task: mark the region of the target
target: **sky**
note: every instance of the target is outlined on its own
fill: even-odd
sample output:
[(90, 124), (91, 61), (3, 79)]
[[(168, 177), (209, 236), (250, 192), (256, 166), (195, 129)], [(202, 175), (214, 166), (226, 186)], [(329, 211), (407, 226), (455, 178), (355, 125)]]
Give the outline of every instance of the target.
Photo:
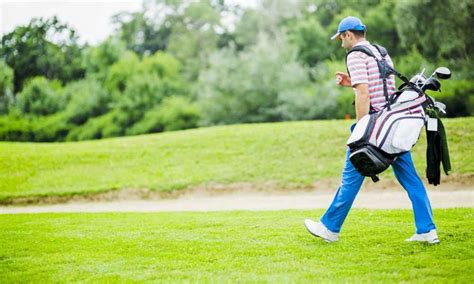
[[(81, 43), (97, 44), (103, 40), (112, 33), (113, 29), (111, 22), (111, 16), (120, 12), (126, 11), (131, 12), (140, 10), (142, 6), (142, 1), (138, 0), (65, 0), (61, 1), (57, 0), (0, 0), (0, 36), (13, 30), (16, 26), (28, 24), (31, 19), (37, 17), (43, 17), (48, 18), (57, 15), (62, 23), (63, 21), (76, 30)], [(255, 0), (227, 0), (226, 2), (233, 4), (238, 4), (245, 7), (254, 6)]]

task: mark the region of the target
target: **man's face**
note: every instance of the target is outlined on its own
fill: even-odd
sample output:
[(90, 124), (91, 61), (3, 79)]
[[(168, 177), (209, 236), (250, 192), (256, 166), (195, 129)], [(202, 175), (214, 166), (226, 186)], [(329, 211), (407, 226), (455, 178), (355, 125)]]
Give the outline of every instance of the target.
[(351, 35), (349, 31), (344, 31), (346, 32), (341, 33), (339, 37), (339, 38), (341, 41), (341, 47), (345, 48), (346, 50), (350, 50), (352, 48), (352, 44)]

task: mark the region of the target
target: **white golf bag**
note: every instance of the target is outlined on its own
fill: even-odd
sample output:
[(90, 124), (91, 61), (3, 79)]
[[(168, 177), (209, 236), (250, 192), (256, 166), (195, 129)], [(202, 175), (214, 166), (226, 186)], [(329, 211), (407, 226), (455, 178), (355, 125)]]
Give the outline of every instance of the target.
[(377, 175), (387, 169), (398, 155), (410, 150), (416, 144), (425, 123), (425, 114), (422, 107), (426, 100), (426, 96), (421, 96), (415, 91), (409, 90), (402, 92), (395, 103), (391, 105), (390, 109), (386, 108), (378, 112), (366, 115), (358, 121), (347, 143), (351, 151), (350, 159), (355, 168), (363, 175), (372, 177), (374, 181), (378, 180)]

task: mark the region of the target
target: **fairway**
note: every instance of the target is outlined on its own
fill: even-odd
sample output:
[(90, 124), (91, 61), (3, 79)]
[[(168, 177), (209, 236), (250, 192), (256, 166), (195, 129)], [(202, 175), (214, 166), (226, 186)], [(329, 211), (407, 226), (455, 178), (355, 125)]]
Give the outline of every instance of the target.
[(0, 215), (0, 241), (2, 245), (0, 252), (0, 282), (5, 283), (21, 281), (31, 282), (108, 281), (169, 281), (178, 282), (201, 281), (207, 282), (240, 281), (302, 282), (313, 281), (336, 282), (443, 282), (472, 283), (474, 279), (472, 272), (474, 265), (474, 246), (472, 240), (474, 209), (439, 209), (434, 211), (442, 244), (434, 246), (404, 242), (414, 231), (411, 210), (366, 210), (354, 209), (349, 215), (338, 243), (328, 244), (309, 235), (303, 227), (304, 218), (317, 218), (323, 211), (304, 211), (250, 212), (246, 211), (195, 213), (147, 213)]

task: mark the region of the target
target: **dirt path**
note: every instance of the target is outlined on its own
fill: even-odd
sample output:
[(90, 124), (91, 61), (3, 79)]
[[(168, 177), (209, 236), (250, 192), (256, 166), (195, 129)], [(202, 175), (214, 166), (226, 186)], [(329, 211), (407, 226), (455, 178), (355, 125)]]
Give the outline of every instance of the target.
[[(239, 210), (270, 210), (327, 208), (334, 196), (335, 191), (326, 188), (337, 188), (334, 181), (315, 184), (311, 189), (284, 190), (274, 189), (275, 185), (269, 185), (257, 187), (246, 184), (237, 184), (229, 186), (216, 186), (186, 190), (180, 195), (165, 197), (146, 194), (137, 194), (137, 190), (131, 190), (119, 192), (107, 198), (72, 199), (64, 203), (56, 204), (28, 205), (16, 205), (0, 206), (0, 214), (59, 212), (152, 212), (175, 211), (216, 211)], [(376, 184), (366, 183), (357, 197), (353, 208), (386, 209), (411, 208), (411, 204), (405, 191), (396, 183), (392, 181), (387, 181)], [(437, 187), (427, 186), (428, 192), (433, 208), (474, 207), (474, 184), (470, 181), (459, 182), (451, 180)]]

